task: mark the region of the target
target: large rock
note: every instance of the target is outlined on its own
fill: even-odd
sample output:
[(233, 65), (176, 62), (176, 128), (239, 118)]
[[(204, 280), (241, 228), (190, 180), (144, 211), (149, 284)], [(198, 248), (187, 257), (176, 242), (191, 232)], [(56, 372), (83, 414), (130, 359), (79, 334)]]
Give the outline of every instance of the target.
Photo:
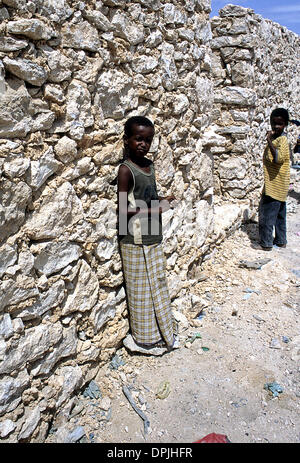
[(0, 278), (6, 271), (9, 266), (14, 265), (17, 260), (18, 257), (15, 246), (10, 246), (9, 244), (5, 244), (2, 246), (0, 246)]
[(74, 288), (68, 295), (66, 299), (62, 305), (62, 311), (63, 315), (65, 315), (74, 312), (85, 312), (91, 310), (97, 302), (98, 298), (99, 284), (98, 279), (96, 275), (92, 270), (90, 266), (83, 260), (78, 274), (76, 286)]
[(69, 5), (67, 0), (35, 0), (35, 7), (37, 12), (43, 16), (48, 18), (55, 23), (61, 24), (65, 21), (71, 16), (74, 11)]
[(26, 369), (22, 369), (24, 370), (17, 371), (13, 377), (7, 376), (3, 376), (0, 380), (0, 416), (1, 416), (15, 409), (21, 401), (21, 395), (24, 390), (30, 385), (30, 378)]
[(45, 23), (37, 19), (22, 19), (15, 21), (11, 21), (7, 23), (7, 31), (11, 34), (24, 36), (34, 40), (48, 40), (55, 35), (54, 31), (48, 27)]
[(223, 179), (229, 180), (234, 179), (240, 180), (244, 178), (248, 172), (248, 165), (247, 161), (243, 158), (233, 157), (235, 158), (230, 158), (221, 163), (220, 164), (218, 170), (220, 177)]
[(60, 138), (55, 146), (55, 152), (57, 156), (64, 164), (68, 164), (72, 161), (77, 157), (77, 144), (75, 140), (73, 140), (66, 136), (64, 136)]
[(174, 58), (174, 47), (172, 44), (164, 43), (163, 42), (159, 64), (163, 87), (168, 91), (174, 90), (177, 86), (178, 80), (178, 76), (176, 64)]
[(4, 315), (0, 315), (0, 338), (1, 336), (5, 339), (6, 339), (10, 338), (13, 335), (14, 331), (10, 315), (6, 313)]
[(48, 276), (59, 271), (64, 268), (69, 264), (74, 261), (78, 260), (82, 253), (81, 249), (78, 245), (65, 242), (50, 242), (48, 243), (42, 243), (34, 246), (34, 252), (37, 253), (34, 262), (34, 266), (39, 272), (43, 273)]
[(23, 59), (19, 58), (13, 59), (5, 57), (3, 61), (6, 68), (13, 74), (31, 84), (37, 86), (41, 86), (46, 80), (48, 76), (48, 72), (41, 66), (34, 62), (27, 59)]
[(23, 40), (19, 40), (12, 37), (0, 37), (0, 52), (5, 52), (7, 53), (21, 50), (27, 47), (28, 43), (27, 41)]
[(82, 21), (74, 24), (67, 22), (64, 24), (61, 31), (62, 43), (63, 48), (69, 48), (85, 50), (93, 52), (97, 52), (100, 47), (100, 42), (97, 29), (90, 24), (90, 23), (86, 21)]
[(74, 367), (70, 366), (64, 366), (57, 370), (54, 378), (58, 384), (61, 384), (61, 389), (57, 403), (57, 407), (59, 407), (72, 396), (72, 394), (80, 388), (83, 384), (84, 380), (81, 368), (78, 366)]
[(117, 307), (125, 297), (125, 291), (123, 287), (122, 287), (117, 294), (115, 291), (109, 293), (106, 299), (102, 300), (99, 300), (98, 304), (94, 308), (90, 316), (90, 320), (94, 328), (94, 333), (97, 334), (102, 327), (109, 320), (113, 319), (116, 313)]
[(72, 226), (78, 221), (83, 218), (83, 210), (82, 205), (72, 186), (69, 182), (65, 182), (56, 190), (50, 192), (45, 198), (39, 210), (33, 212), (33, 213), (26, 223), (25, 229), (27, 233), (31, 238), (36, 240), (56, 238), (60, 236), (68, 229), (72, 229)]
[(77, 336), (76, 327), (74, 326), (64, 330), (61, 342), (54, 347), (52, 351), (47, 354), (42, 360), (38, 361), (33, 366), (31, 370), (31, 375), (36, 376), (42, 374), (48, 374), (58, 361), (64, 358), (75, 354), (76, 352), (78, 339)]
[(40, 157), (40, 159), (36, 161), (31, 161), (30, 165), (30, 169), (27, 180), (29, 184), (32, 188), (36, 190), (40, 188), (49, 177), (56, 172), (61, 164), (55, 159), (52, 146)]
[(44, 356), (50, 348), (59, 342), (62, 338), (63, 333), (61, 325), (58, 323), (56, 324), (43, 324), (26, 330), (24, 336), (20, 337), (17, 344), (8, 348), (0, 365), (0, 375), (9, 374), (23, 369), (27, 363), (31, 363)]
[(48, 65), (49, 71), (48, 80), (51, 82), (59, 83), (64, 81), (70, 78), (72, 74), (72, 68), (73, 64), (72, 60), (59, 51), (47, 46), (42, 46), (41, 49), (42, 54), (46, 57)]
[[(32, 100), (23, 81), (18, 79), (8, 79), (2, 83), (0, 75), (0, 87), (3, 91), (0, 101), (0, 137), (13, 138), (17, 137), (24, 138), (29, 132), (41, 130), (46, 130), (50, 128), (55, 118), (55, 114), (44, 105), (40, 105), (40, 103)], [(10, 60), (14, 62), (17, 60)]]
[(166, 3), (163, 9), (164, 20), (166, 24), (174, 24), (178, 26), (184, 25), (185, 24), (187, 20), (187, 16), (185, 12), (175, 6), (174, 4), (170, 3)]
[(140, 43), (144, 40), (144, 29), (142, 25), (134, 23), (129, 19), (127, 15), (122, 12), (115, 10), (111, 23), (114, 28), (114, 34), (128, 41), (132, 45), (136, 45)]
[(74, 79), (70, 84), (68, 88), (67, 96), (66, 113), (66, 126), (72, 138), (76, 139), (80, 139), (84, 136), (85, 129), (92, 126), (94, 122), (94, 118), (92, 113), (91, 98), (88, 88), (86, 83), (79, 81)]
[(0, 182), (0, 242), (4, 240), (7, 237), (18, 231), (25, 220), (25, 210), (31, 198), (31, 190), (27, 184), (21, 181), (17, 183), (11, 182), (10, 180), (3, 178)]
[(2, 438), (2, 439), (6, 437), (12, 432), (13, 432), (16, 427), (16, 425), (12, 420), (8, 419), (6, 419), (0, 423), (0, 438)]
[(28, 169), (30, 165), (30, 159), (26, 158), (21, 155), (13, 155), (6, 157), (6, 159), (3, 166), (3, 170), (7, 176), (11, 179), (21, 177), (25, 174)]
[(7, 306), (17, 304), (30, 298), (35, 298), (38, 294), (38, 290), (34, 284), (32, 278), (21, 277), (18, 281), (10, 280), (12, 279), (4, 280), (0, 283), (0, 311), (7, 307)]
[(98, 29), (101, 31), (107, 32), (114, 28), (113, 27), (110, 22), (108, 18), (102, 13), (100, 11), (94, 10), (83, 10), (83, 16)]
[(4, 86), (0, 101), (0, 137), (25, 137), (31, 129), (31, 117), (28, 113), (28, 107), (31, 99), (23, 81), (15, 79), (7, 79), (4, 84)]
[(256, 94), (254, 90), (240, 87), (234, 87), (228, 86), (221, 90), (216, 90), (214, 98), (215, 103), (227, 104), (229, 105), (246, 106), (244, 107), (254, 106), (256, 99)]
[(129, 109), (133, 109), (138, 107), (138, 97), (136, 91), (132, 86), (132, 78), (126, 74), (118, 70), (109, 70), (102, 73), (97, 83), (97, 92), (95, 101), (104, 118), (121, 119)]
[(25, 420), (22, 427), (21, 431), (18, 436), (18, 440), (20, 441), (28, 439), (32, 434), (38, 425), (41, 419), (41, 415), (40, 411), (39, 406), (36, 406), (33, 410), (29, 410), (25, 415)]
[(56, 307), (61, 303), (64, 298), (65, 294), (65, 286), (64, 281), (58, 280), (46, 291), (38, 295), (35, 302), (31, 305), (28, 305), (20, 311), (18, 311), (18, 317), (22, 320), (27, 320), (38, 319), (42, 317), (45, 313)]

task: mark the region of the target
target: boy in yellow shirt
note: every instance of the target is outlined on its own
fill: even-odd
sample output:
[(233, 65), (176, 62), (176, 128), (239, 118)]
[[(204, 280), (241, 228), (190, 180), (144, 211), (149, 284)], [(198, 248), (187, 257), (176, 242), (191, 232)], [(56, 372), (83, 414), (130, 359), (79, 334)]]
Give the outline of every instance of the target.
[[(289, 187), (290, 177), (290, 154), (288, 142), (284, 129), (287, 127), (289, 120), (289, 114), (287, 110), (283, 108), (276, 108), (271, 112), (270, 120), (272, 131), (268, 132), (267, 137), (267, 145), (265, 148), (263, 158), (264, 182), (264, 187), (259, 208), (259, 228), (260, 244), (262, 249), (268, 251), (272, 250), (273, 244), (282, 247), (286, 247), (286, 201)], [(275, 236), (273, 240), (273, 231), (275, 227)]]

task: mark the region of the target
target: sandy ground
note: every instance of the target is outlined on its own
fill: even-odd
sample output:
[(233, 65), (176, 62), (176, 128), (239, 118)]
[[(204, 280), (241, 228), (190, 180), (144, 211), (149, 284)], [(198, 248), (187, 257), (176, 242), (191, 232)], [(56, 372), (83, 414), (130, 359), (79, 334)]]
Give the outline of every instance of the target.
[[(110, 364), (95, 378), (103, 398), (95, 398), (78, 396), (71, 409), (67, 424), (69, 430), (81, 427), (85, 433), (79, 442), (134, 443), (192, 443), (212, 432), (225, 434), (232, 443), (300, 443), (300, 390), (299, 386), (300, 368), (299, 294), (300, 276), (299, 242), (300, 238), (300, 180), (291, 189), (288, 200), (288, 245), (286, 249), (275, 248), (270, 252), (254, 249), (258, 238), (256, 222), (246, 224), (225, 242), (201, 267), (206, 278), (192, 288), (193, 294), (200, 296), (200, 302), (193, 312), (183, 312), (186, 317), (179, 323), (181, 348), (158, 357), (128, 353), (123, 346), (118, 352), (115, 360), (121, 360), (122, 365)], [(241, 259), (253, 263), (263, 259), (271, 259), (259, 268), (240, 267)], [(47, 438), (47, 442), (59, 442), (58, 434), (59, 428), (54, 422), (52, 431)], [(136, 406), (144, 415), (140, 416), (124, 394), (123, 386), (127, 387)], [(159, 389), (163, 384), (165, 396), (158, 398)], [(203, 316), (200, 320), (195, 318), (200, 312)], [(272, 384), (276, 387), (272, 392), (269, 388)]]

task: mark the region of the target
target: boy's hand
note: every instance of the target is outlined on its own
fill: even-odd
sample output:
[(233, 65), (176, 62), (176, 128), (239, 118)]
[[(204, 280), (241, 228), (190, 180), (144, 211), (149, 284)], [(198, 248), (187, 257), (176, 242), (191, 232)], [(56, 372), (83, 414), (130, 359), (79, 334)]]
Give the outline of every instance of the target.
[(274, 132), (272, 131), (268, 131), (267, 134), (267, 140), (268, 142), (272, 142), (273, 138), (273, 136)]

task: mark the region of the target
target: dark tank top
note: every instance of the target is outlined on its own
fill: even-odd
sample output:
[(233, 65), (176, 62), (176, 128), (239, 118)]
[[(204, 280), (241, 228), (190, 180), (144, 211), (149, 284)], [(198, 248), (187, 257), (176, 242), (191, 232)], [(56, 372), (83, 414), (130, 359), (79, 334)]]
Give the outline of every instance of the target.
[[(134, 208), (139, 207), (144, 209), (146, 207), (157, 207), (159, 202), (155, 177), (155, 173), (153, 163), (150, 164), (150, 173), (145, 172), (129, 160), (126, 160), (122, 163), (129, 168), (132, 174), (133, 180), (133, 185), (128, 194), (128, 199), (129, 207)], [(157, 213), (147, 217), (140, 217), (138, 213), (127, 221), (127, 230), (126, 234), (119, 234), (120, 242), (125, 244), (136, 244), (149, 245), (162, 242), (162, 226), (161, 215)]]

